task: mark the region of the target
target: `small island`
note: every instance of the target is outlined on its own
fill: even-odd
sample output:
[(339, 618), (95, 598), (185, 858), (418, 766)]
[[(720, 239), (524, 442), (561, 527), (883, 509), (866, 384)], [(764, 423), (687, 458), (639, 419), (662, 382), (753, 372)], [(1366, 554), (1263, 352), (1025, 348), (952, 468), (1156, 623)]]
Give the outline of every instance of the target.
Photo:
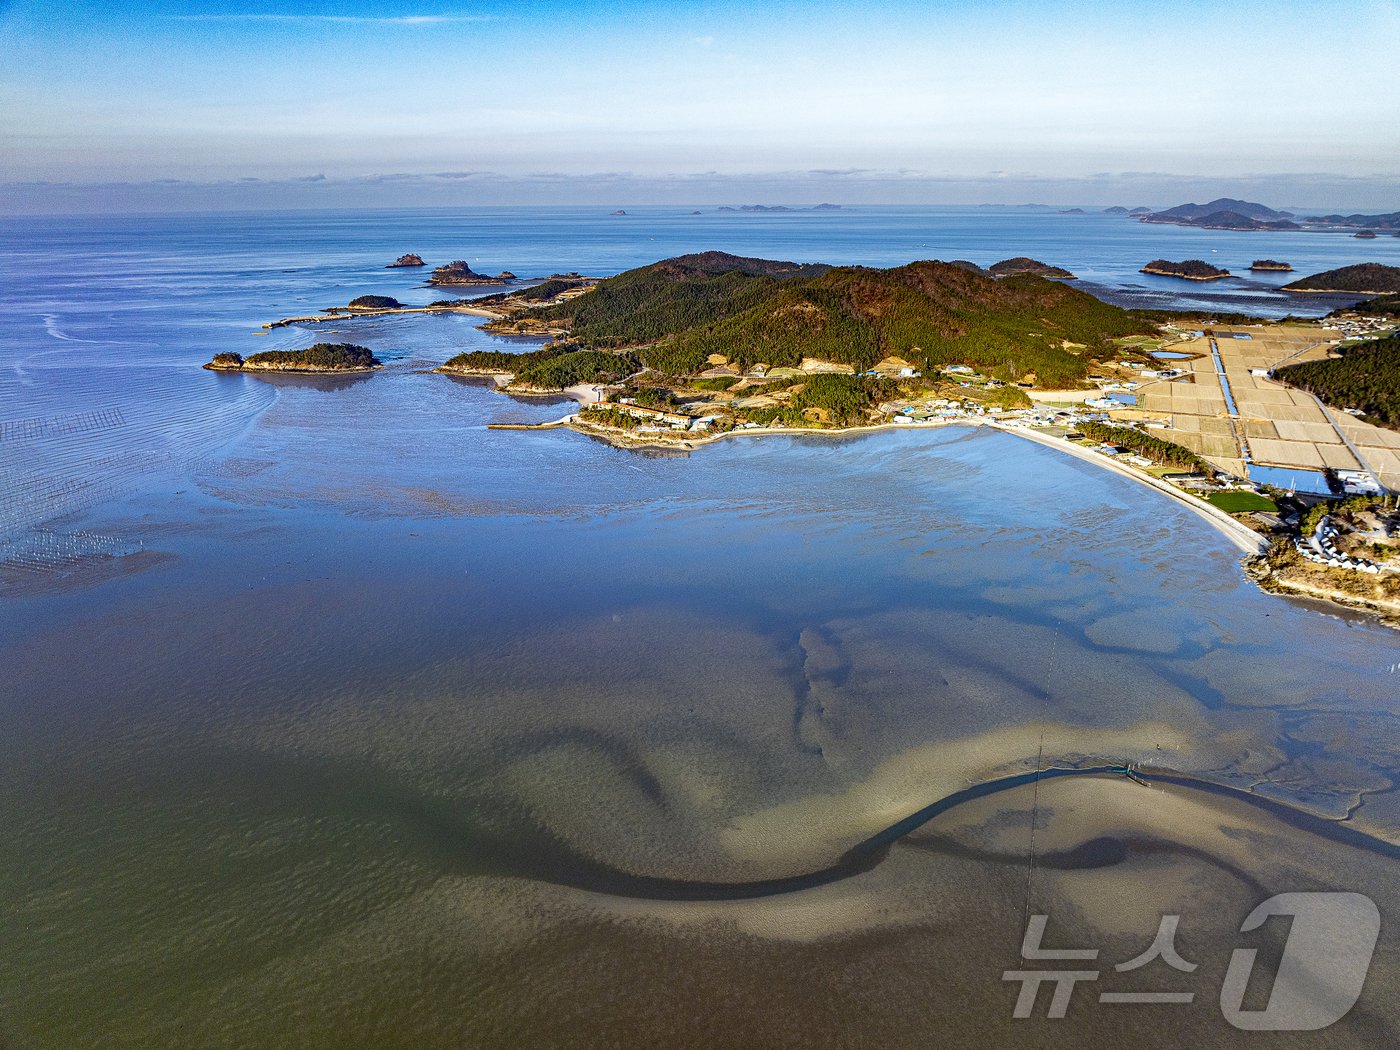
[(1229, 270), (1216, 267), (1202, 260), (1187, 260), (1180, 262), (1175, 262), (1159, 259), (1150, 262), (1138, 272), (1198, 281), (1207, 281), (1232, 277)]
[(509, 271), (503, 271), (495, 277), (474, 272), (465, 260), (455, 260), (447, 264), (435, 268), (427, 283), (434, 286), (467, 286), (496, 285), (508, 283), (515, 279), (515, 275)]
[(1068, 270), (1027, 257), (1016, 257), (998, 262), (989, 267), (987, 272), (996, 277), (1004, 277), (1019, 274), (1032, 274), (1049, 279), (1064, 280), (1076, 280), (1075, 275)]
[(255, 354), (245, 359), (240, 354), (229, 352), (218, 353), (203, 368), (216, 371), (268, 372), (291, 373), (352, 373), (373, 371), (383, 366), (368, 348), (353, 344), (318, 343), (305, 349), (286, 351), (267, 351)]
[(1252, 271), (1265, 272), (1293, 272), (1293, 267), (1288, 263), (1270, 259), (1255, 259), (1248, 268)]
[(395, 261), (384, 268), (421, 267), (426, 265), (423, 259), (415, 253), (409, 253), (401, 256)]
[(1353, 236), (1359, 239), (1375, 239), (1377, 235), (1373, 230), (1366, 229), (1356, 232)]
[(1386, 295), (1400, 293), (1400, 267), (1374, 263), (1363, 263), (1339, 268), (1312, 275), (1284, 285), (1282, 290), (1297, 293), (1328, 293), (1370, 295)]
[(396, 310), (402, 308), (403, 304), (393, 297), (378, 295), (363, 295), (351, 300), (346, 308), (333, 308), (331, 309), (360, 310)]

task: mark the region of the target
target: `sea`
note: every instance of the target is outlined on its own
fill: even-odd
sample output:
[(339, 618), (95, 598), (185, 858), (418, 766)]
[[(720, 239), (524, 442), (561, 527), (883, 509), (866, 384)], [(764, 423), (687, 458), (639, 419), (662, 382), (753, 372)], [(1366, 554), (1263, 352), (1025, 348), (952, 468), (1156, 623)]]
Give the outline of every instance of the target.
[[(573, 432), (487, 429), (560, 417), (567, 406), (431, 372), (460, 350), (538, 345), (482, 332), (480, 317), (409, 315), (267, 330), (263, 324), (379, 293), (416, 305), (443, 297), (418, 269), (386, 269), (402, 252), (535, 278), (566, 270), (601, 276), (694, 250), (870, 266), (1028, 256), (1073, 270), (1081, 288), (1125, 305), (1319, 317), (1339, 301), (1287, 296), (1281, 274), (1200, 285), (1137, 273), (1152, 258), (1201, 258), (1243, 274), (1254, 257), (1285, 259), (1301, 275), (1365, 260), (1400, 264), (1400, 239), (1327, 233), (1201, 231), (1042, 208), (879, 208), (751, 213), (695, 207), (481, 209), (0, 219), (0, 1048), (695, 1046), (1158, 1046), (1235, 1037), (1220, 985), (1248, 913), (1273, 892), (1351, 892), (1372, 898), (1387, 921), (1364, 995), (1329, 1032), (1328, 1046), (1386, 1046), (1396, 1035), (1400, 633), (1367, 617), (1259, 591), (1230, 542), (1187, 508), (1117, 475), (1008, 433), (965, 427), (828, 436), (737, 437), (678, 454), (621, 450)], [(1014, 1017), (1028, 918), (1048, 913), (1051, 939), (1129, 959), (1151, 942), (1162, 914), (1179, 914), (1182, 953), (1200, 958), (1191, 1005), (1121, 1008), (1081, 991), (1068, 1020)], [(297, 348), (318, 340), (364, 343), (385, 363), (375, 374), (328, 378), (215, 374), (200, 368), (215, 352)], [(1274, 926), (1259, 965), (1277, 970), (1285, 933)], [(1315, 1046), (1301, 1033), (1270, 1031), (1260, 1046)]]

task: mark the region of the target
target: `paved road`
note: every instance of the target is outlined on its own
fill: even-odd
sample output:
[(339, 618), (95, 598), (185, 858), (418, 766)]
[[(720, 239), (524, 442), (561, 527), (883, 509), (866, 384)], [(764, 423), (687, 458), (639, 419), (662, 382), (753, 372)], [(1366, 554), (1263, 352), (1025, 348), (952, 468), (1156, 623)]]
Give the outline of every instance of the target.
[(1347, 437), (1330, 411), (1319, 398), (1310, 394), (1324, 416), (1328, 421), (1364, 471), (1370, 474), (1382, 492), (1387, 491), (1378, 474), (1363, 456), (1360, 449)]

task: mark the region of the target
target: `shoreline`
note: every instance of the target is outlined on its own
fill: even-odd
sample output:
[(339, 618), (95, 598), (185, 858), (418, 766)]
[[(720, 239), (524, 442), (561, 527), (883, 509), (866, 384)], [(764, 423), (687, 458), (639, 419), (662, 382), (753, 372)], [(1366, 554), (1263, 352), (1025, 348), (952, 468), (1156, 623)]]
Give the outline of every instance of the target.
[(415, 314), (453, 313), (487, 317), (492, 320), (502, 320), (506, 315), (480, 307), (444, 306), (426, 306), (422, 307), (405, 307), (348, 311), (287, 318), (265, 323), (261, 327), (266, 330), (305, 324), (317, 324), (333, 321)]
[(1265, 537), (1237, 521), (1228, 514), (1205, 501), (1154, 477), (1119, 464), (1107, 457), (1081, 448), (1061, 439), (1052, 438), (1025, 428), (1015, 428), (995, 423), (985, 424), (1001, 431), (1018, 435), (1042, 445), (1054, 448), (1084, 461), (1095, 463), (1122, 476), (1130, 478), (1173, 498), (1193, 510), (1222, 532), (1244, 553), (1257, 556), (1265, 551), (1268, 545)]
[(1169, 277), (1178, 279), (1201, 282), (1206, 282), (1235, 277), (1233, 273), (1227, 272), (1204, 276), (1200, 276), (1171, 272), (1159, 269), (1142, 268), (1138, 272), (1144, 274)]
[[(1210, 504), (1150, 475), (1128, 468), (1104, 456), (1081, 448), (1061, 439), (1053, 438), (1023, 427), (1013, 427), (991, 420), (983, 422), (953, 421), (898, 424), (884, 423), (866, 426), (824, 430), (791, 427), (739, 429), (717, 434), (672, 441), (651, 437), (628, 439), (622, 436), (627, 432), (616, 432), (599, 427), (560, 420), (535, 426), (541, 429), (554, 429), (563, 425), (590, 436), (602, 437), (622, 448), (649, 447), (690, 451), (728, 438), (753, 436), (788, 435), (840, 438), (861, 436), (887, 430), (921, 430), (960, 427), (970, 428), (987, 427), (1049, 447), (1142, 484), (1172, 498), (1195, 512), (1225, 535), (1242, 553), (1257, 556), (1267, 549), (1267, 539)], [(511, 429), (526, 429), (517, 425)]]
[(694, 438), (671, 441), (651, 437), (628, 439), (624, 433), (577, 423), (572, 415), (543, 424), (491, 425), (492, 429), (531, 430), (570, 429), (589, 437), (604, 440), (621, 449), (666, 449), (689, 452), (730, 437), (777, 435), (855, 438), (885, 430), (924, 430), (957, 427), (968, 429), (986, 427), (1034, 442), (1139, 483), (1169, 497), (1198, 515), (1231, 542), (1243, 555), (1239, 563), (1248, 579), (1267, 595), (1325, 603), (1354, 615), (1363, 615), (1383, 626), (1400, 630), (1400, 601), (1372, 600), (1327, 587), (1288, 578), (1273, 571), (1261, 572), (1256, 566), (1269, 549), (1269, 539), (1246, 526), (1218, 508), (1163, 481), (1058, 438), (1053, 438), (1024, 427), (1012, 427), (993, 421), (978, 422), (958, 421), (876, 425), (826, 430), (799, 428), (764, 428), (734, 431)]
[(228, 373), (264, 374), (331, 375), (364, 374), (384, 369), (382, 364), (364, 367), (341, 368), (269, 367), (249, 366), (245, 364), (237, 366), (224, 366), (207, 363), (201, 366), (205, 370)]

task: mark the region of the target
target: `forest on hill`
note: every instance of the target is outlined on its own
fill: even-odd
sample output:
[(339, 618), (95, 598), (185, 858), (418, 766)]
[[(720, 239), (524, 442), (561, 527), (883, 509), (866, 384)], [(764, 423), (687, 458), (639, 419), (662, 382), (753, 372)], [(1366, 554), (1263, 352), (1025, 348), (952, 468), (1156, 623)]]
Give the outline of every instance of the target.
[(1400, 428), (1400, 333), (1358, 344), (1344, 350), (1343, 357), (1288, 366), (1275, 370), (1275, 378), (1308, 391), (1330, 405), (1340, 408), (1355, 408), (1361, 410), (1369, 421), (1392, 428)]
[(704, 370), (711, 355), (721, 354), (736, 366), (796, 366), (809, 357), (868, 369), (888, 355), (898, 355), (920, 369), (963, 363), (1008, 381), (1032, 374), (1044, 385), (1072, 384), (1084, 378), (1094, 361), (1114, 353), (1113, 338), (1152, 331), (1150, 319), (1105, 303), (1084, 292), (1027, 273), (999, 280), (954, 264), (928, 260), (888, 269), (774, 262), (712, 252), (666, 260), (603, 280), (593, 291), (561, 304), (528, 310), (517, 316), (569, 329), (570, 339), (586, 349), (629, 349), (647, 368), (679, 376)]
[(1400, 267), (1374, 263), (1364, 263), (1339, 268), (1308, 276), (1283, 286), (1283, 290), (1295, 292), (1320, 291), (1350, 292), (1375, 295), (1400, 293)]

